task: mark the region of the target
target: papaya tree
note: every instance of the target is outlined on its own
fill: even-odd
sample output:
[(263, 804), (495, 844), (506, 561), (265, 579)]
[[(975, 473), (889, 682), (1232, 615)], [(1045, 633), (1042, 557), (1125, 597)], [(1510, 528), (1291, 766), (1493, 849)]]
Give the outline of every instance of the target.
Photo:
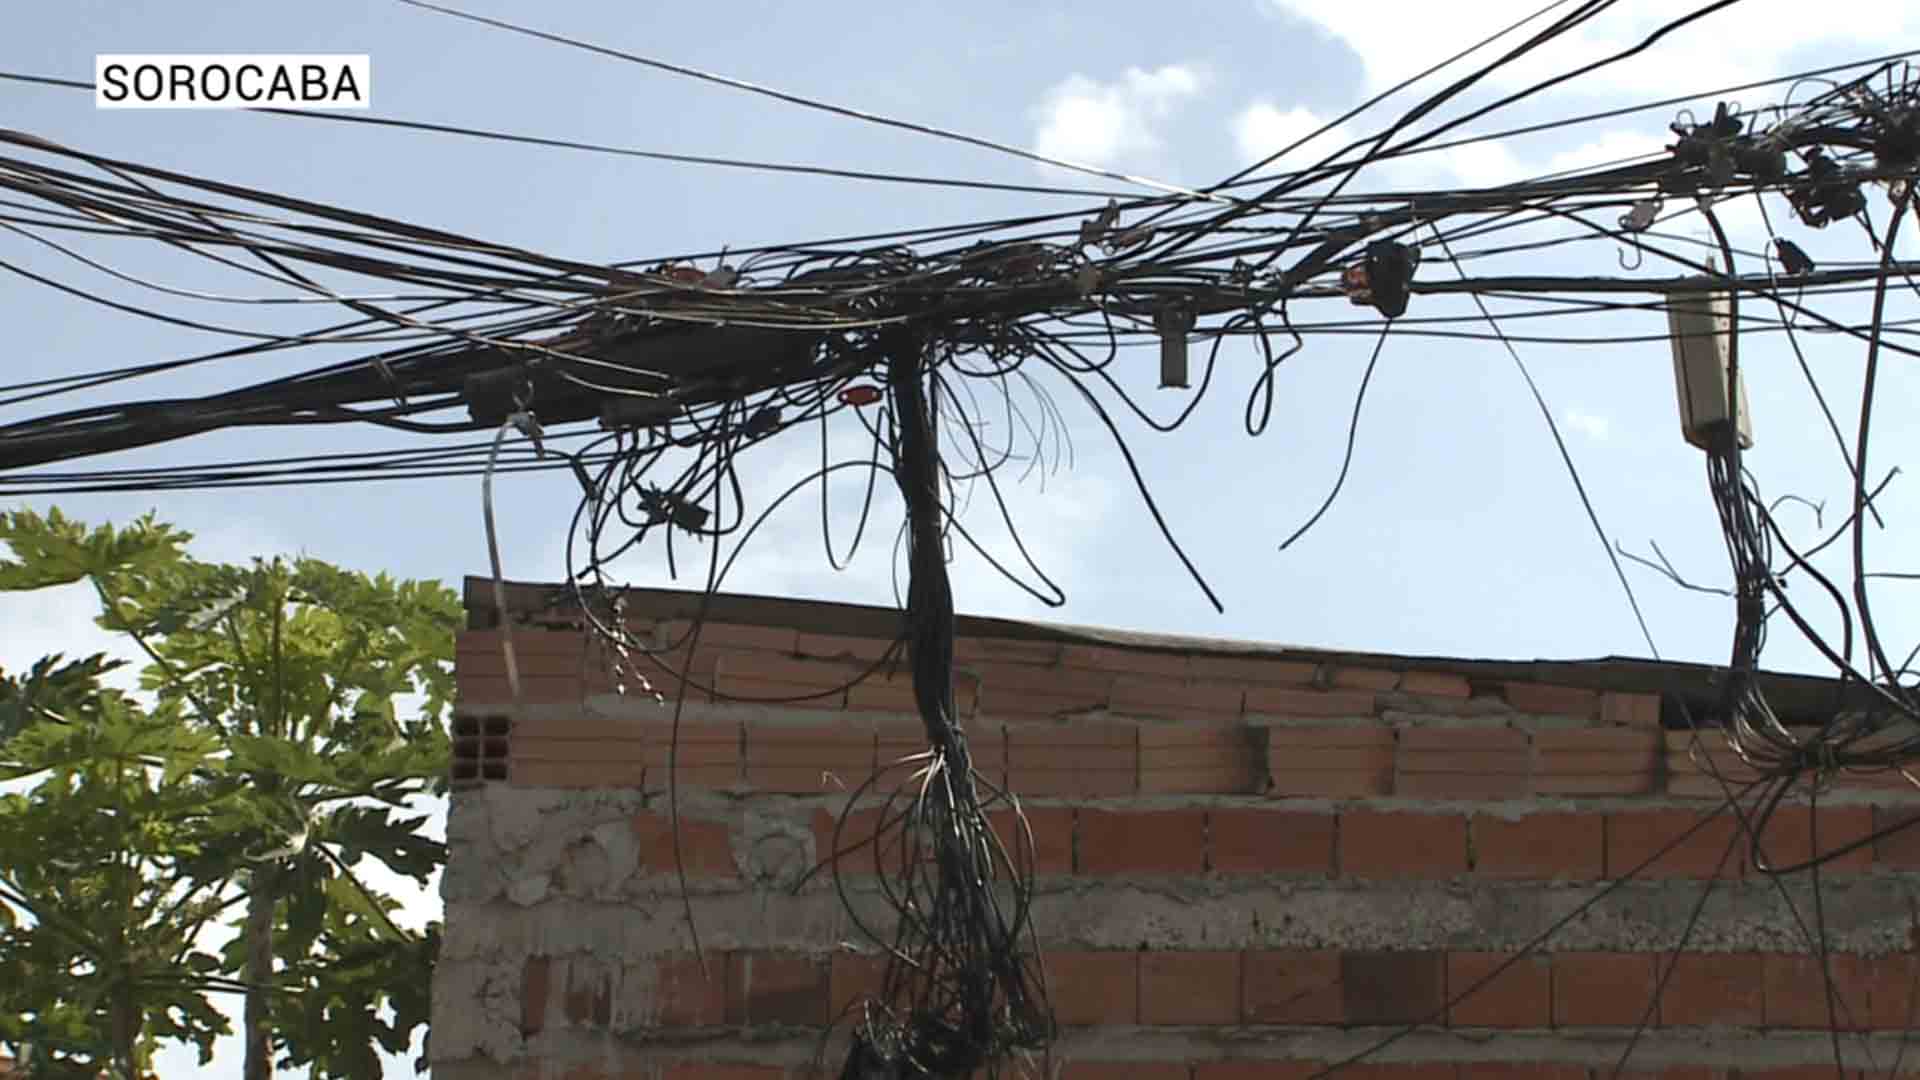
[(50, 657), (22, 677), (0, 675), (0, 779), (12, 790), (0, 795), (0, 1041), (17, 1048), (28, 1076), (93, 1080), (95, 1076), (146, 1077), (155, 1045), (163, 1039), (195, 1041), (203, 1064), (211, 1059), (213, 1041), (230, 1027), (209, 996), (240, 987), (217, 973), (223, 960), (200, 946), (200, 936), (231, 906), (199, 872), (222, 843), (215, 739), (184, 724), (169, 705), (148, 710), (99, 681), (116, 663), (97, 656), (69, 664)]
[(0, 565), (0, 590), (29, 590), (85, 581), (100, 602), (98, 625), (129, 640), (146, 659), (140, 687), (187, 731), (211, 741), (219, 767), (197, 775), (224, 841), (196, 869), (224, 901), (237, 905), (234, 934), (216, 969), (241, 989), (247, 1080), (265, 1080), (277, 1065), (311, 1065), (317, 1077), (378, 1075), (378, 1051), (401, 1052), (425, 1020), (438, 923), (416, 932), (394, 921), (398, 903), (364, 878), (367, 860), (424, 884), (445, 858), (444, 844), (425, 836), (421, 798), (442, 793), (449, 747), (441, 716), (452, 692), (451, 658), (462, 609), (444, 585), (350, 572), (311, 558), (257, 559), (244, 566), (199, 561), (188, 554), (190, 535), (145, 516), (123, 527), (87, 527), (60, 514), (0, 513), (0, 535), (15, 555)]

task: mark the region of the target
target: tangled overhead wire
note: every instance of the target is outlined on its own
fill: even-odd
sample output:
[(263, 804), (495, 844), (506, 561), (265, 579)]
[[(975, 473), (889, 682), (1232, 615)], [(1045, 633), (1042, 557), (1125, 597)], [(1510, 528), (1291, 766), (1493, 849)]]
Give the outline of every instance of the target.
[[(1872, 155), (1875, 178), (1887, 184), (1893, 211), (1883, 231), (1875, 232), (1862, 191), (1866, 169), (1841, 167), (1819, 143), (1796, 147), (1806, 168), (1793, 176), (1779, 166), (1777, 136), (1753, 139), (1723, 106), (1710, 125), (1674, 125), (1685, 169), (1711, 172), (1715, 184), (1740, 171), (1769, 178), (1805, 224), (1820, 229), (1841, 220), (1858, 220), (1879, 253), (1872, 289), (1872, 312), (1864, 333), (1864, 382), (1856, 436), (1850, 446), (1828, 413), (1850, 480), (1850, 514), (1827, 538), (1802, 550), (1790, 540), (1742, 458), (1749, 442), (1742, 374), (1742, 342), (1747, 338), (1742, 299), (1780, 296), (1742, 287), (1736, 270), (1738, 255), (1719, 216), (1710, 205), (1700, 210), (1723, 266), (1724, 310), (1710, 332), (1724, 351), (1723, 417), (1701, 433), (1709, 484), (1732, 568), (1735, 629), (1719, 713), (1711, 722), (1753, 776), (1751, 806), (1741, 811), (1755, 867), (1770, 873), (1791, 873), (1819, 865), (1881, 835), (1783, 864), (1766, 853), (1762, 841), (1774, 812), (1796, 792), (1813, 799), (1841, 773), (1895, 772), (1920, 787), (1912, 767), (1920, 755), (1920, 694), (1912, 667), (1920, 646), (1895, 664), (1875, 625), (1865, 552), (1866, 522), (1879, 516), (1873, 502), (1887, 482), (1871, 487), (1867, 472), (1879, 368), (1889, 329), (1885, 305), (1897, 267), (1894, 254), (1899, 226), (1912, 209), (1914, 156), (1910, 135), (1920, 84), (1910, 69), (1877, 89), (1869, 79), (1832, 89), (1784, 128), (1794, 135), (1820, 131), (1827, 140)], [(1770, 620), (1781, 613), (1841, 677), (1834, 713), (1812, 727), (1790, 727), (1778, 717), (1761, 689), (1759, 664)], [(1810, 579), (1840, 626), (1836, 644), (1819, 630), (1820, 615), (1787, 591), (1795, 577)], [(1851, 589), (1842, 589), (1813, 558), (1843, 538), (1851, 540)], [(1776, 236), (1773, 242), (1790, 277), (1813, 272), (1812, 261), (1792, 242)], [(1823, 411), (1827, 406), (1809, 372), (1809, 383)], [(1850, 127), (1834, 127), (1838, 115), (1855, 121)]]
[[(91, 302), (244, 342), (202, 355), (0, 387), (0, 407), (18, 407), (207, 365), (325, 344), (381, 349), (358, 359), (205, 396), (88, 404), (0, 424), (0, 491), (140, 490), (473, 474), (497, 472), (565, 468), (582, 488), (567, 551), (570, 582), (628, 689), (657, 676), (728, 702), (695, 668), (699, 626), (664, 648), (628, 632), (616, 564), (657, 551), (675, 575), (689, 547), (703, 548), (708, 592), (718, 588), (763, 523), (796, 493), (818, 488), (825, 553), (837, 568), (861, 545), (884, 472), (902, 501), (906, 582), (900, 640), (857, 679), (904, 661), (929, 747), (855, 789), (884, 801), (875, 849), (895, 927), (868, 929), (890, 958), (884, 992), (856, 1008), (844, 1077), (956, 1076), (1043, 1054), (1052, 1029), (1030, 915), (1032, 844), (1014, 798), (977, 774), (954, 701), (951, 548), (967, 546), (1045, 604), (1065, 601), (1022, 543), (1000, 485), (1012, 465), (1044, 474), (1071, 450), (1058, 396), (1083, 403), (1116, 445), (1163, 536), (1210, 601), (1219, 602), (1173, 536), (1120, 429), (1126, 415), (1159, 433), (1183, 427), (1212, 387), (1224, 345), (1245, 340), (1259, 351), (1243, 419), (1251, 435), (1270, 423), (1278, 368), (1316, 335), (1393, 336), (1490, 336), (1512, 347), (1526, 319), (1566, 320), (1661, 305), (1703, 281), (1774, 304), (1776, 320), (1733, 310), (1727, 335), (1823, 333), (1867, 345), (1867, 403), (1848, 463), (1855, 483), (1853, 603), (1789, 546), (1745, 470), (1734, 435), (1708, 446), (1709, 486), (1733, 559), (1737, 611), (1724, 721), (1737, 752), (1774, 781), (1774, 803), (1806, 775), (1905, 765), (1920, 743), (1889, 725), (1915, 719), (1910, 664), (1891, 664), (1867, 609), (1861, 527), (1873, 504), (1865, 473), (1875, 365), (1882, 353), (1920, 354), (1883, 310), (1891, 277), (1920, 270), (1892, 255), (1920, 151), (1920, 98), (1911, 69), (1883, 62), (1806, 100), (1749, 112), (1722, 101), (1709, 120), (1677, 119), (1666, 153), (1482, 190), (1350, 193), (1349, 180), (1425, 150), (1458, 120), (1415, 134), (1402, 132), (1479, 77), (1458, 81), (1387, 128), (1305, 169), (1031, 218), (600, 266), (531, 252), (69, 149), (31, 136), (0, 131), (0, 227), (53, 257), (146, 291), (228, 306), (338, 304), (355, 318), (304, 334), (271, 333), (124, 304), (16, 260), (0, 267)], [(1812, 574), (1840, 606), (1847, 639), (1828, 653), (1846, 677), (1870, 689), (1876, 707), (1809, 735), (1774, 718), (1755, 678), (1769, 614), (1779, 610), (1819, 640), (1782, 588), (1789, 573)], [(493, 431), (492, 443), (219, 464), (54, 472), (48, 466), (232, 427), (364, 423), (417, 436)], [(1809, 230), (1859, 219), (1881, 254), (1874, 264), (1812, 259), (1790, 238), (1772, 235), (1766, 273), (1742, 274), (1714, 206), (1776, 193)], [(84, 252), (90, 240), (153, 240), (243, 276), (263, 294), (195, 294), (109, 267)], [(1467, 266), (1624, 238), (1676, 269), (1672, 278), (1472, 274)], [(754, 507), (740, 465), (780, 439), (818, 433), (820, 467)], [(1170, 418), (1144, 407), (1126, 360), (1156, 350), (1159, 386), (1193, 390)], [(961, 523), (970, 495), (986, 490), (1019, 558), (1001, 558)], [(834, 541), (828, 481), (861, 480), (858, 521), (844, 556)], [(1819, 300), (1871, 292), (1872, 321), (1846, 322), (1821, 312)], [(1876, 236), (1865, 192), (1880, 183), (1894, 196), (1893, 222)], [(1501, 60), (1576, 26), (1606, 5), (1585, 4)], [(1471, 296), (1479, 312), (1455, 316), (1419, 308), (1450, 293)], [(1672, 236), (1676, 221), (1696, 214), (1715, 231), (1710, 244)], [(1422, 278), (1423, 253), (1445, 255), (1460, 280)], [(832, 434), (853, 429), (865, 452), (835, 461)], [(997, 836), (987, 813), (1011, 808), (1015, 836)], [(343, 275), (375, 284), (358, 293), (322, 283)], [(1770, 267), (1776, 254), (1795, 290), (1790, 300)], [(1194, 342), (1208, 346), (1197, 376), (1187, 370)], [(1855, 671), (1854, 618), (1869, 660)], [(1359, 317), (1304, 320), (1314, 306)], [(1530, 306), (1495, 315), (1485, 297)]]
[[(910, 331), (894, 331), (883, 338), (897, 430), (891, 440), (895, 477), (907, 508), (909, 581), (904, 632), (915, 698), (930, 746), (909, 781), (917, 790), (906, 798), (894, 843), (902, 855), (885, 883), (900, 926), (889, 946), (884, 999), (865, 1004), (841, 1075), (848, 1080), (884, 1077), (998, 1075), (999, 1063), (1022, 1051), (1041, 1050), (1052, 1031), (1042, 983), (1032, 977), (1037, 952), (1020, 949), (1021, 930), (1031, 930), (1026, 903), (1031, 889), (986, 817), (953, 690), (954, 608), (946, 567), (937, 426), (939, 395), (928, 393), (927, 346)], [(1010, 885), (1010, 910), (996, 893)], [(1025, 870), (1031, 874), (1030, 839)]]

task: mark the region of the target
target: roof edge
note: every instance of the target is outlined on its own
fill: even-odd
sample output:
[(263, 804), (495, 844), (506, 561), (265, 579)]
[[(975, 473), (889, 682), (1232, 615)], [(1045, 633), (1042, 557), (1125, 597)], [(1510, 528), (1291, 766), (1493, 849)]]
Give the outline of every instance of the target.
[[(956, 628), (961, 636), (1088, 644), (1140, 650), (1275, 659), (1400, 671), (1441, 672), (1477, 680), (1539, 683), (1596, 690), (1672, 695), (1694, 707), (1710, 708), (1720, 700), (1724, 666), (1615, 656), (1586, 659), (1512, 660), (1336, 650), (1233, 639), (1142, 632), (989, 616), (959, 615)], [(898, 633), (900, 611), (888, 607), (737, 593), (706, 594), (693, 590), (629, 588), (622, 591), (631, 609), (660, 620), (705, 618), (717, 622), (789, 628), (812, 633), (886, 638)], [(1782, 714), (1827, 716), (1849, 707), (1862, 707), (1869, 700), (1863, 688), (1829, 677), (1762, 671), (1761, 687)], [(546, 618), (566, 622), (579, 610), (569, 585), (503, 580), (505, 606), (518, 623)], [(463, 590), (470, 628), (489, 628), (499, 623), (493, 578), (468, 575)]]

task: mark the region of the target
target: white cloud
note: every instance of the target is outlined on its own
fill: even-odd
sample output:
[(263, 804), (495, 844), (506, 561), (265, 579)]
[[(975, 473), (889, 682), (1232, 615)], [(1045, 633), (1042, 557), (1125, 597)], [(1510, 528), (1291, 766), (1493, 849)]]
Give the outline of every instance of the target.
[[(1441, 187), (1487, 187), (1514, 182), (1545, 171), (1543, 164), (1524, 160), (1505, 145), (1488, 141), (1369, 166), (1363, 171), (1359, 190), (1394, 190)], [(1254, 101), (1234, 116), (1230, 131), (1241, 162), (1251, 165), (1322, 128), (1327, 120), (1302, 105), (1283, 108), (1267, 100)], [(1314, 137), (1280, 159), (1262, 168), (1263, 172), (1309, 167), (1362, 137), (1346, 124), (1339, 124)]]
[(1422, 167), (1432, 171), (1439, 171), (1464, 186), (1474, 188), (1494, 187), (1526, 179), (1541, 170), (1532, 167), (1505, 145), (1495, 142), (1478, 142), (1439, 152)]
[(85, 581), (30, 592), (0, 594), (0, 657), (0, 670), (21, 675), (44, 657), (59, 652), (68, 662), (101, 652), (128, 665), (108, 676), (105, 682), (122, 690), (137, 689), (139, 672), (147, 661), (136, 645), (124, 635), (104, 631), (94, 622), (100, 612), (98, 597)]
[(1561, 422), (1567, 427), (1594, 441), (1604, 441), (1609, 437), (1610, 423), (1606, 417), (1585, 412), (1575, 408), (1569, 408), (1563, 411)]
[(1547, 161), (1541, 172), (1552, 174), (1612, 166), (1649, 155), (1665, 153), (1672, 136), (1664, 130), (1643, 130), (1623, 129), (1605, 132), (1578, 147), (1555, 153)]
[(1049, 89), (1039, 109), (1034, 145), (1038, 153), (1080, 164), (1107, 166), (1152, 152), (1161, 146), (1156, 127), (1184, 102), (1200, 94), (1205, 80), (1202, 72), (1195, 67), (1173, 64), (1150, 70), (1129, 67), (1117, 81), (1103, 83), (1076, 73)]
[[(1232, 123), (1232, 131), (1238, 153), (1243, 163), (1250, 165), (1287, 148), (1324, 126), (1327, 121), (1301, 105), (1283, 109), (1269, 101), (1260, 100), (1239, 111)], [(1307, 167), (1353, 142), (1354, 134), (1341, 124), (1320, 133), (1264, 168), (1279, 169)]]

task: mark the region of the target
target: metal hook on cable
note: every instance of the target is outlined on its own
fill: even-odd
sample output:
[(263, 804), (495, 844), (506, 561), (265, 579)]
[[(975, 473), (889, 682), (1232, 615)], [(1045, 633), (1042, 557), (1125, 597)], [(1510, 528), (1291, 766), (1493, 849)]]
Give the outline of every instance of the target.
[[(1639, 234), (1650, 228), (1658, 216), (1663, 204), (1657, 197), (1636, 201), (1628, 212), (1618, 219), (1617, 226), (1624, 234)], [(1616, 253), (1620, 268), (1631, 271), (1639, 269), (1644, 261), (1644, 251), (1637, 240), (1629, 241), (1637, 256), (1630, 264), (1622, 250)]]

